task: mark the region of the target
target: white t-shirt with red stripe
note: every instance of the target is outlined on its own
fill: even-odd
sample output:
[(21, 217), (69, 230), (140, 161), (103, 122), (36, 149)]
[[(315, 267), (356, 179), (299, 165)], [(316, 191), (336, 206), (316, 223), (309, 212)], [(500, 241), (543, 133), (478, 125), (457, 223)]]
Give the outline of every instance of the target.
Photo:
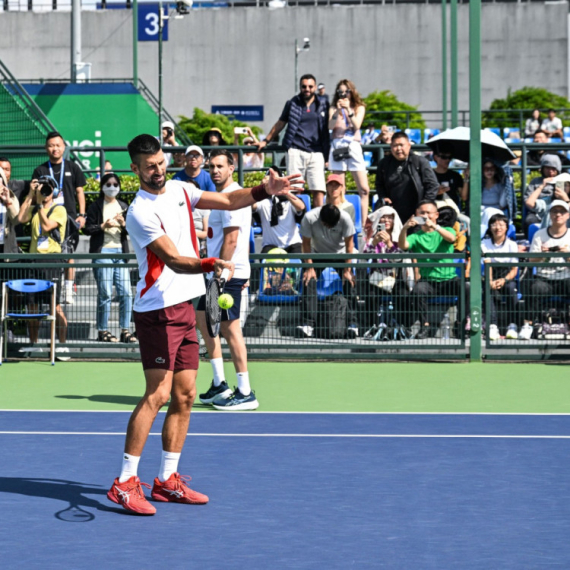
[[(224, 228), (235, 227), (239, 227), (239, 231), (235, 250), (231, 260), (235, 263), (235, 268), (233, 278), (244, 279), (249, 279), (251, 271), (249, 260), (249, 245), (251, 226), (252, 210), (250, 206), (244, 208), (232, 211), (220, 210), (212, 210), (209, 217), (208, 224), (207, 243), (208, 255), (214, 257), (220, 257), (220, 253), (224, 242)], [(234, 182), (220, 193), (229, 193), (243, 188), (240, 185)]]
[(139, 268), (140, 279), (137, 285), (137, 292), (133, 308), (137, 312), (146, 312), (171, 306), (202, 296), (205, 292), (204, 279), (202, 274), (177, 274), (166, 265), (146, 246), (166, 234), (175, 245), (179, 254), (186, 257), (199, 258), (196, 244), (197, 242), (190, 209), (194, 210), (203, 193), (193, 185), (171, 180), (166, 183), (165, 192), (161, 194), (153, 194), (140, 189), (128, 210), (126, 227), (134, 248)]

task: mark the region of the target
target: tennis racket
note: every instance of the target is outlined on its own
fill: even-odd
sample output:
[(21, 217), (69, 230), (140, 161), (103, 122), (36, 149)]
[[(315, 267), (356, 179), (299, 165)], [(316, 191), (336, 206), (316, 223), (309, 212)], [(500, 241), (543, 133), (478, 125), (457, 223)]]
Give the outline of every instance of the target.
[(206, 288), (205, 302), (206, 306), (206, 321), (208, 332), (211, 338), (215, 338), (218, 336), (221, 322), (222, 310), (218, 304), (219, 296), (223, 293), (226, 281), (229, 275), (229, 269), (223, 269), (220, 277), (212, 277), (209, 281)]

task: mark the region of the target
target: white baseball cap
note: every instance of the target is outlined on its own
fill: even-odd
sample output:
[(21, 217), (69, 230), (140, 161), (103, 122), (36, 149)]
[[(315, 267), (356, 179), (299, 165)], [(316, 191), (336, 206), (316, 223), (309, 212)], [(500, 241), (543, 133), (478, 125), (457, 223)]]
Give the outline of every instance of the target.
[(175, 126), (173, 122), (169, 121), (164, 121), (161, 126), (162, 129), (169, 128), (173, 130), (175, 129)]
[(189, 153), (193, 151), (199, 153), (203, 158), (204, 154), (202, 150), (199, 146), (195, 145), (192, 145), (188, 147), (187, 148), (185, 152), (185, 156), (189, 154)]
[(568, 212), (570, 211), (570, 207), (569, 207), (568, 203), (562, 200), (553, 200), (551, 204), (550, 203), (549, 211), (553, 209), (554, 207), (558, 206), (563, 208)]

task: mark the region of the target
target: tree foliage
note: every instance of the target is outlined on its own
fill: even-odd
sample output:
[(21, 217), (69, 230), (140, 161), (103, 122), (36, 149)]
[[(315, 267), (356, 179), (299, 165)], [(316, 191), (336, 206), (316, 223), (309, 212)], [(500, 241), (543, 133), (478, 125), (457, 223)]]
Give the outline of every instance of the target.
[[(482, 123), (483, 127), (498, 127), (498, 128), (519, 126), (520, 116), (519, 110), (528, 110), (523, 116), (523, 124), (530, 116), (532, 109), (540, 109), (544, 117), (546, 112), (549, 108), (558, 109), (570, 109), (570, 101), (566, 98), (551, 92), (543, 88), (528, 86), (513, 92), (508, 91), (506, 99), (495, 99), (490, 106), (490, 110), (497, 110), (493, 112), (486, 111), (482, 114)], [(564, 121), (570, 121), (570, 111), (556, 113)]]
[(194, 144), (201, 145), (204, 134), (211, 129), (215, 127), (221, 130), (223, 137), (228, 144), (234, 144), (234, 127), (244, 127), (249, 126), (257, 137), (261, 131), (260, 127), (248, 125), (247, 123), (232, 119), (227, 116), (220, 114), (210, 114), (198, 108), (194, 108), (192, 119), (181, 115), (179, 124), (192, 140)]
[[(380, 128), (384, 124), (395, 126), (400, 130), (407, 128), (415, 128), (424, 129), (426, 126), (422, 114), (418, 112), (416, 107), (400, 101), (390, 90), (383, 91), (375, 91), (369, 94), (364, 100), (366, 107), (366, 114), (364, 126), (372, 122), (376, 128)], [(408, 124), (407, 114), (400, 111), (410, 111)]]

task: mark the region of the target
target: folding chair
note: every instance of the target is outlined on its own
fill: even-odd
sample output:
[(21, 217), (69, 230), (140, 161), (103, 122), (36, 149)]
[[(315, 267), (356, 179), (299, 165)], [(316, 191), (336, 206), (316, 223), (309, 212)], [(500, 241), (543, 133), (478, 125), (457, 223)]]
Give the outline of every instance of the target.
[[(7, 343), (5, 340), (7, 333), (7, 325), (9, 320), (43, 320), (50, 321), (51, 325), (50, 344), (50, 356), (51, 364), (54, 365), (55, 361), (56, 292), (57, 285), (50, 281), (30, 279), (15, 280), (9, 281), (2, 284), (2, 299), (0, 323), (0, 365), (2, 365), (2, 358), (7, 359)], [(51, 313), (8, 312), (10, 292), (15, 292), (23, 294), (39, 293), (51, 290)]]

